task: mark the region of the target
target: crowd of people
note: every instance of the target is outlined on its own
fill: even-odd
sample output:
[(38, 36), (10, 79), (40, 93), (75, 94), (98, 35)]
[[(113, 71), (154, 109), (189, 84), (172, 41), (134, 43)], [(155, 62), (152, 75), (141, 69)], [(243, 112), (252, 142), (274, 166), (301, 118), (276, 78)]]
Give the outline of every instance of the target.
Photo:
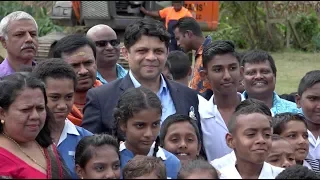
[[(182, 17), (172, 25), (167, 21), (171, 33), (165, 25), (158, 20), (150, 19), (139, 20), (127, 26), (124, 36), (124, 47), (120, 47), (120, 41), (115, 31), (107, 25), (100, 24), (93, 27), (85, 34), (71, 34), (53, 43), (48, 58), (39, 62), (35, 62), (38, 46), (38, 26), (34, 18), (26, 12), (16, 11), (3, 18), (0, 23), (0, 39), (3, 46), (7, 51), (7, 56), (0, 66), (0, 178), (83, 179), (102, 179), (106, 178), (125, 179), (242, 179), (287, 179), (291, 178), (312, 179), (320, 179), (320, 70), (310, 70), (300, 81), (297, 92), (290, 96), (290, 101), (280, 97), (275, 91), (277, 70), (274, 59), (268, 52), (261, 50), (252, 50), (242, 53), (238, 53), (232, 41), (226, 40), (214, 40), (203, 35), (200, 26), (193, 17)], [(118, 62), (120, 51), (129, 65), (129, 70), (124, 69)], [(172, 34), (181, 50), (169, 51)], [(186, 53), (196, 50), (194, 65)]]

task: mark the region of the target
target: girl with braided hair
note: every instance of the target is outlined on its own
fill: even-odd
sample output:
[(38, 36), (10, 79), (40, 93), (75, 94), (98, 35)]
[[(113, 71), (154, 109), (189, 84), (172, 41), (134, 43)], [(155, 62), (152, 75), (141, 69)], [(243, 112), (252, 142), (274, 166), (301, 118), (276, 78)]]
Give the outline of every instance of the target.
[(114, 111), (115, 126), (115, 132), (113, 132), (115, 137), (119, 138), (119, 134), (123, 134), (125, 137), (125, 141), (119, 145), (120, 154), (121, 170), (126, 165), (128, 161), (132, 159), (135, 155), (154, 156), (161, 159), (164, 163), (166, 167), (167, 175), (170, 178), (175, 179), (180, 168), (180, 161), (176, 156), (165, 150), (160, 147), (160, 140), (158, 136), (160, 129), (160, 122), (162, 111), (161, 102), (155, 93), (150, 90), (143, 87), (137, 88), (129, 88), (122, 94)]

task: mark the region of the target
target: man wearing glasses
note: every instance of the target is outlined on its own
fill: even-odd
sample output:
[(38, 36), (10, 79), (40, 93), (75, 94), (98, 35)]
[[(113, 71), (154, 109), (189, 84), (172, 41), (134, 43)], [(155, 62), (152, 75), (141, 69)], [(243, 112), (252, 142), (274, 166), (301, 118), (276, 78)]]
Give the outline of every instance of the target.
[(122, 78), (126, 75), (128, 71), (124, 69), (121, 65), (116, 62), (119, 60), (120, 52), (120, 41), (117, 37), (116, 32), (112, 28), (108, 26), (103, 24), (99, 24), (89, 29), (87, 33), (87, 37), (91, 39), (96, 45), (96, 53), (97, 73), (96, 77), (101, 83), (106, 84), (114, 80)]

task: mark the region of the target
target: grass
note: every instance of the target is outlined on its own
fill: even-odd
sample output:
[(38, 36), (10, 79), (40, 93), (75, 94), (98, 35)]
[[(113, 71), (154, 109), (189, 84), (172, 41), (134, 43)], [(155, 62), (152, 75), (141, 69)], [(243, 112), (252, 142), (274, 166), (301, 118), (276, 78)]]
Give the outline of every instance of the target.
[(295, 92), (297, 91), (299, 83), (301, 79), (308, 71), (315, 70), (320, 70), (320, 53), (309, 53), (301, 52), (293, 50), (287, 50), (283, 52), (270, 53), (275, 61), (277, 69), (277, 73), (276, 92), (279, 94)]

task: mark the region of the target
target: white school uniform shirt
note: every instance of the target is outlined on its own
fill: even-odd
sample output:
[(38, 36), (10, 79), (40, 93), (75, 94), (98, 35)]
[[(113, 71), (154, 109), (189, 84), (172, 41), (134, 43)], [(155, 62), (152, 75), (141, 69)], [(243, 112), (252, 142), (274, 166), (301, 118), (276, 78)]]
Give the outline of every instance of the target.
[[(205, 150), (207, 158), (209, 162), (213, 160), (221, 157), (227, 154), (232, 152), (232, 149), (228, 147), (226, 142), (225, 137), (228, 132), (228, 130), (227, 126), (220, 113), (218, 110), (217, 105), (214, 104), (214, 96), (213, 94), (209, 101), (203, 100), (205, 98), (199, 98), (199, 105), (198, 109), (200, 116), (201, 127), (203, 135), (203, 143)], [(240, 93), (236, 93), (241, 97), (241, 101), (245, 100), (245, 97)]]
[(210, 162), (210, 163), (216, 170), (220, 172), (223, 168), (229, 165), (235, 165), (236, 159), (236, 157), (234, 151), (232, 151), (232, 152), (220, 158), (214, 160)]
[(312, 170), (312, 168), (310, 164), (305, 160), (303, 162), (303, 166), (307, 167), (308, 169)]
[[(264, 162), (263, 167), (258, 178), (259, 179), (275, 179), (276, 176), (284, 170), (284, 168), (277, 167), (270, 164), (266, 162)], [(220, 179), (242, 179), (242, 178), (236, 168), (235, 165), (231, 164), (230, 165), (223, 168), (220, 172)]]
[(318, 136), (319, 137), (314, 137), (311, 131), (308, 130), (308, 134), (309, 146), (309, 152), (306, 159), (320, 159), (320, 137)]

